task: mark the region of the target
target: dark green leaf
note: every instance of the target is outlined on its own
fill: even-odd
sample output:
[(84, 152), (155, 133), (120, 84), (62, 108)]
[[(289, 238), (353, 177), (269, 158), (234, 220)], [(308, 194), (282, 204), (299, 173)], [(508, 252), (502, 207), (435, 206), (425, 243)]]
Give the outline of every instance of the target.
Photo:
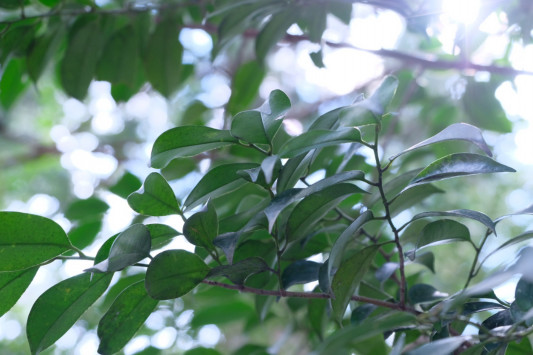
[(109, 285), (113, 275), (91, 275), (87, 273), (76, 276), (65, 280), (53, 286), (46, 291), (37, 299), (30, 312), (28, 317), (26, 329), (28, 341), (30, 345), (31, 354), (37, 354), (52, 345), (64, 334), (68, 331), (85, 311), (102, 295)]
[(212, 241), (218, 234), (218, 217), (214, 206), (212, 202), (208, 201), (206, 208), (202, 211), (196, 213), (188, 218), (185, 223), (183, 229), (183, 234), (190, 243), (194, 245), (203, 247), (212, 252), (214, 248)]
[(314, 151), (310, 151), (305, 154), (300, 155), (294, 158), (289, 159), (281, 169), (276, 187), (277, 193), (279, 194), (288, 189), (293, 187), (298, 182), (301, 177), (305, 175), (311, 162), (314, 155)]
[(81, 200), (77, 200), (73, 202), (69, 205), (65, 211), (65, 217), (71, 220), (82, 221), (86, 219), (91, 219), (104, 213), (109, 209), (109, 205), (105, 202), (95, 197), (92, 197), (87, 199)]
[(430, 285), (424, 284), (417, 284), (410, 287), (408, 291), (408, 298), (411, 304), (426, 303), (430, 303), (448, 296), (448, 295), (439, 291)]
[(109, 191), (121, 197), (126, 198), (132, 193), (141, 188), (142, 184), (141, 180), (136, 176), (129, 172), (125, 172), (122, 176), (114, 185), (109, 188)]
[(418, 214), (413, 217), (409, 223), (411, 223), (418, 219), (430, 217), (438, 217), (442, 216), (461, 217), (467, 218), (475, 220), (483, 224), (496, 235), (495, 224), (489, 217), (482, 213), (477, 211), (461, 209), (459, 210), (455, 210), (440, 212), (436, 211), (428, 212), (423, 212)]
[(149, 81), (155, 89), (168, 98), (177, 89), (180, 83), (180, 74), (182, 63), (182, 57), (183, 49), (179, 41), (179, 24), (174, 20), (170, 18), (159, 22), (155, 30), (149, 39), (147, 47), (145, 50), (145, 58), (144, 62), (146, 75)]
[(316, 67), (320, 68), (324, 68), (325, 66), (324, 62), (323, 61), (323, 52), (321, 49), (320, 51), (314, 52), (312, 52), (309, 54), (311, 59)]
[(337, 322), (341, 323), (343, 317), (347, 306), (358, 285), (366, 274), (380, 246), (373, 245), (365, 248), (354, 255), (342, 263), (335, 274), (331, 283), (331, 289), (335, 297), (331, 302), (333, 316)]
[(499, 309), (505, 308), (505, 307), (498, 303), (492, 302), (468, 302), (463, 305), (463, 309), (461, 313), (464, 315), (469, 315), (475, 313), (484, 311), (488, 310)]
[(322, 340), (324, 333), (324, 329), (327, 322), (327, 315), (326, 311), (328, 304), (328, 299), (309, 299), (308, 304), (308, 319), (311, 326), (313, 330), (319, 337)]
[(127, 199), (128, 203), (133, 210), (143, 215), (158, 216), (163, 216), (181, 213), (180, 212), (180, 208), (173, 191), (166, 180), (159, 174), (154, 172), (147, 177), (144, 183), (144, 188), (139, 191), (129, 195)]
[(189, 210), (204, 203), (211, 198), (215, 198), (233, 191), (247, 183), (241, 176), (237, 174), (238, 171), (257, 167), (259, 165), (252, 163), (236, 163), (232, 164), (227, 164), (218, 166), (210, 170), (196, 185), (190, 193), (184, 203), (186, 210)]
[(122, 269), (128, 266), (132, 265), (149, 256), (149, 253), (151, 249), (151, 238), (148, 230), (143, 224), (134, 224), (117, 236), (110, 249), (109, 256), (107, 259), (84, 271), (97, 272), (114, 272)]
[(435, 194), (439, 194), (444, 193), (444, 191), (431, 184), (424, 184), (422, 185), (418, 185), (408, 189), (404, 190), (394, 198), (389, 207), (390, 212), (391, 216), (395, 216), (403, 211), (419, 204), (427, 198)]
[(438, 340), (430, 342), (419, 347), (406, 353), (406, 355), (425, 355), (429, 354), (436, 355), (448, 355), (452, 353), (461, 346), (464, 342), (470, 339), (466, 336), (455, 336), (457, 337), (452, 337)]
[(355, 185), (347, 183), (341, 183), (324, 188), (322, 190), (308, 196), (296, 205), (289, 217), (286, 228), (287, 241), (296, 241), (303, 238), (313, 231), (314, 226), (332, 209), (336, 207), (340, 202), (352, 194), (365, 192)]
[(221, 355), (221, 353), (214, 349), (208, 348), (201, 347), (197, 348), (191, 349), (185, 352), (184, 355)]
[(257, 61), (251, 61), (241, 65), (233, 76), (231, 91), (231, 95), (227, 105), (226, 104), (226, 109), (232, 116), (248, 108), (256, 97), (261, 83), (265, 75), (265, 67)]
[(80, 16), (70, 31), (68, 45), (63, 59), (61, 65), (61, 83), (66, 93), (75, 98), (81, 100), (85, 97), (90, 83), (93, 78), (100, 55), (104, 45), (104, 41), (105, 37), (102, 32), (99, 18), (92, 15)]
[(152, 243), (152, 249), (160, 248), (168, 243), (170, 239), (181, 234), (170, 226), (163, 224), (147, 224), (146, 227), (150, 234), (152, 240), (151, 245)]
[(395, 329), (412, 325), (416, 323), (416, 317), (412, 314), (404, 312), (391, 312), (378, 317), (369, 318), (359, 324), (347, 326), (335, 332), (325, 339), (313, 354), (322, 355), (341, 354), (341, 351), (349, 349), (350, 345), (371, 337)]
[(9, 62), (3, 69), (0, 80), (0, 102), (3, 108), (7, 110), (11, 108), (28, 84), (28, 80), (24, 80), (25, 62), (23, 59), (13, 58)]
[(418, 184), (423, 184), (459, 176), (468, 175), (488, 173), (507, 172), (515, 172), (515, 170), (509, 167), (499, 163), (487, 157), (481, 155), (469, 153), (456, 153), (441, 158), (431, 164), (422, 171), (413, 179), (408, 187)]
[(210, 270), (207, 277), (224, 276), (228, 278), (232, 282), (237, 285), (243, 285), (248, 277), (250, 276), (270, 269), (263, 259), (258, 257), (252, 257), (240, 261), (235, 263), (231, 265), (224, 265), (218, 266)]
[(295, 284), (302, 284), (319, 280), (318, 279), (319, 269), (322, 264), (306, 260), (299, 260), (292, 263), (283, 270), (282, 277), (282, 285), (284, 289), (286, 289)]
[[(93, 243), (96, 237), (100, 231), (102, 226), (102, 222), (99, 218), (95, 220), (91, 220), (82, 223), (71, 229), (68, 234), (68, 237), (73, 245), (80, 249), (86, 248)], [(91, 218), (96, 218), (100, 217), (99, 215), (93, 216)]]
[(372, 304), (364, 304), (359, 306), (358, 306), (352, 311), (350, 321), (351, 324), (355, 325), (359, 324), (370, 316), (373, 311), (378, 307)]
[(202, 259), (196, 255), (183, 250), (168, 250), (157, 255), (151, 262), (147, 270), (145, 285), (149, 295), (153, 298), (160, 300), (178, 298), (192, 290), (207, 276), (209, 269)]
[(515, 302), (519, 309), (525, 312), (530, 311), (533, 307), (533, 283), (529, 281), (529, 280), (525, 278), (521, 278), (518, 283), (515, 290)]
[(332, 275), (332, 272), (338, 268), (341, 263), (343, 254), (347, 244), (351, 241), (353, 241), (357, 235), (356, 234), (363, 225), (373, 219), (373, 215), (371, 211), (366, 211), (359, 216), (339, 237), (335, 242), (330, 253), (328, 261), (327, 273), (328, 277)]
[(361, 142), (361, 132), (356, 128), (343, 128), (336, 131), (326, 130), (314, 130), (306, 132), (298, 136), (293, 138), (287, 142), (280, 148), (279, 155), (284, 158), (292, 158), (309, 151), (313, 149), (345, 143)]
[(12, 308), (28, 287), (32, 281), (39, 267), (34, 267), (22, 271), (8, 272), (0, 272), (0, 298), (2, 301), (0, 304), (0, 317), (10, 310)]
[(512, 325), (514, 322), (512, 318), (511, 311), (508, 309), (501, 311), (491, 316), (484, 321), (482, 323), (483, 326), (489, 329), (492, 329), (503, 326)]
[(269, 141), (266, 135), (263, 124), (261, 114), (259, 111), (244, 111), (236, 114), (232, 121), (231, 128), (231, 133), (234, 137), (249, 143), (264, 144), (269, 144)]
[(426, 225), (423, 229), (418, 240), (415, 251), (423, 247), (428, 246), (460, 241), (464, 241), (471, 242), (470, 235), (468, 228), (462, 224), (452, 220), (444, 219), (438, 221), (432, 222)]
[(0, 212), (0, 271), (15, 271), (29, 268), (50, 260), (68, 250), (71, 249), (71, 245), (63, 229), (55, 222), (44, 217), (24, 213), (14, 212)]
[(142, 325), (159, 303), (147, 294), (143, 280), (128, 287), (119, 295), (106, 313), (101, 319), (98, 325), (98, 336), (100, 340), (98, 351), (101, 354), (111, 354), (117, 352), (124, 347)]
[(282, 11), (273, 15), (264, 26), (259, 33), (255, 42), (255, 48), (256, 56), (259, 61), (264, 61), (269, 50), (281, 39), (285, 36), (287, 29), (296, 21), (296, 13), (290, 7)]
[(159, 136), (155, 142), (151, 154), (151, 166), (155, 168), (163, 168), (173, 159), (177, 158), (194, 156), (203, 152), (239, 142), (227, 131), (214, 129), (209, 127), (199, 126), (183, 126), (168, 130)]
[(453, 140), (461, 140), (470, 142), (476, 145), (490, 157), (492, 157), (492, 154), (482, 135), (481, 131), (477, 127), (464, 123), (457, 123), (449, 126), (432, 137), (410, 147), (389, 159), (392, 160), (403, 154), (422, 147), (436, 143)]

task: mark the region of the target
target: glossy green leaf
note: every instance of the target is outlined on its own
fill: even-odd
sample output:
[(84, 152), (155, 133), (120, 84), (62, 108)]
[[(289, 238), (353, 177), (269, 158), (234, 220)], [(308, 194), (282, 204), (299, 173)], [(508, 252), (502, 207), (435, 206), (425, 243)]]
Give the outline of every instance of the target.
[(67, 94), (81, 101), (86, 96), (89, 85), (93, 78), (100, 55), (104, 45), (105, 36), (103, 35), (99, 18), (92, 15), (87, 15), (84, 17), (79, 17), (77, 21), (70, 30), (68, 44), (60, 67), (61, 83), (63, 88)]
[(73, 202), (66, 208), (65, 213), (65, 217), (70, 220), (77, 221), (82, 221), (88, 219), (92, 219), (96, 216), (100, 217), (104, 213), (109, 209), (109, 205), (105, 202), (95, 197), (91, 197), (86, 199), (81, 200), (77, 200)]
[(26, 331), (30, 349), (32, 354), (37, 354), (52, 345), (64, 334), (68, 331), (85, 311), (105, 292), (111, 281), (112, 275), (91, 275), (86, 273), (64, 280), (50, 288), (41, 295), (34, 304), (29, 314), (27, 322)]
[(431, 285), (423, 284), (416, 284), (408, 288), (408, 298), (411, 304), (428, 303), (434, 302), (438, 300), (448, 296), (448, 294), (439, 291)]
[(317, 281), (319, 274), (319, 269), (322, 264), (316, 262), (305, 260), (299, 260), (292, 263), (283, 270), (282, 277), (282, 285), (284, 289), (286, 289), (293, 285), (298, 284), (302, 284), (310, 282)]
[(125, 346), (154, 310), (159, 302), (148, 296), (143, 280), (128, 287), (119, 295), (111, 306), (101, 319), (98, 325), (97, 333), (100, 340), (98, 351), (101, 354), (111, 354), (119, 351)]
[(25, 63), (24, 59), (12, 58), (3, 70), (0, 80), (0, 102), (3, 108), (7, 110), (11, 108), (27, 86), (28, 81), (24, 79), (25, 67)]
[(167, 130), (156, 139), (151, 154), (151, 166), (155, 168), (163, 168), (172, 160), (176, 158), (195, 156), (196, 155), (214, 149), (239, 142), (227, 131), (214, 129), (209, 127), (199, 126), (183, 126)]
[(168, 18), (158, 23), (155, 30), (150, 37), (145, 51), (144, 66), (147, 78), (154, 88), (168, 98), (178, 87), (180, 83), (180, 74), (182, 59), (183, 49), (179, 41), (179, 25), (175, 20)]
[(331, 301), (332, 311), (334, 319), (339, 323), (342, 321), (345, 311), (352, 296), (363, 278), (366, 274), (380, 246), (373, 245), (365, 248), (360, 251), (342, 263), (340, 265), (333, 278), (331, 285), (331, 289), (335, 297)]
[(323, 341), (318, 348), (311, 354), (316, 355), (326, 355), (342, 353), (349, 349), (351, 344), (354, 344), (360, 341), (385, 332), (415, 324), (416, 318), (414, 314), (403, 312), (390, 312), (378, 317), (369, 318), (359, 324), (347, 326), (335, 332)]
[(243, 285), (248, 277), (271, 269), (269, 267), (266, 263), (262, 258), (258, 257), (252, 257), (240, 261), (235, 263), (231, 265), (224, 265), (218, 266), (210, 270), (207, 277), (224, 276), (228, 278), (232, 282), (237, 285)]
[(464, 123), (457, 123), (449, 126), (435, 135), (421, 142), (410, 147), (398, 154), (390, 158), (390, 160), (394, 160), (401, 155), (419, 148), (436, 143), (453, 140), (458, 140), (471, 142), (477, 146), (482, 150), (491, 158), (492, 154), (482, 135), (481, 131), (477, 127)]
[[(413, 252), (423, 247), (453, 242), (464, 241), (471, 242), (470, 233), (467, 227), (460, 223), (452, 220), (444, 219), (427, 224), (423, 229), (419, 237), (416, 248)], [(407, 254), (411, 257), (411, 252)]]
[(499, 163), (487, 157), (481, 155), (469, 153), (456, 153), (441, 158), (431, 164), (423, 170), (413, 179), (408, 187), (418, 184), (423, 184), (459, 176), (489, 173), (506, 172), (515, 172), (515, 170), (509, 167)]
[(2, 301), (0, 304), (0, 317), (10, 310), (16, 303), (31, 283), (39, 267), (34, 267), (22, 271), (6, 272), (0, 272), (0, 298)]
[(71, 249), (71, 245), (63, 229), (55, 222), (44, 217), (18, 212), (0, 212), (0, 271), (15, 271), (29, 268), (50, 260), (66, 251)]
[(186, 210), (189, 210), (204, 203), (211, 198), (215, 198), (233, 191), (247, 183), (248, 182), (237, 173), (240, 170), (250, 169), (259, 166), (253, 163), (236, 163), (232, 164), (227, 164), (218, 166), (210, 170), (196, 185), (190, 193), (184, 203)]
[(256, 56), (259, 61), (263, 61), (271, 48), (281, 39), (285, 36), (287, 30), (296, 20), (296, 13), (292, 9), (288, 8), (283, 11), (273, 14), (267, 23), (263, 27), (256, 38), (255, 45), (255, 50)]
[(267, 144), (271, 144), (273, 138), (279, 129), (282, 123), (281, 117), (290, 109), (291, 105), (290, 101), (286, 94), (279, 90), (275, 90), (270, 93), (268, 100), (257, 110), (241, 112), (236, 115), (232, 121), (231, 128), (231, 134), (235, 137), (250, 143)]
[(327, 187), (322, 190), (308, 196), (301, 201), (295, 206), (288, 219), (286, 229), (286, 234), (288, 242), (300, 240), (312, 232), (315, 226), (330, 210), (334, 208), (343, 200), (352, 194), (365, 192), (355, 185), (347, 183), (340, 183)]
[(117, 182), (113, 186), (109, 187), (109, 191), (121, 197), (126, 198), (132, 193), (141, 188), (142, 184), (141, 180), (136, 176), (129, 172), (125, 172)]
[(214, 248), (212, 241), (218, 234), (218, 217), (214, 206), (212, 202), (208, 201), (206, 208), (202, 211), (196, 213), (188, 218), (185, 222), (183, 229), (183, 234), (190, 243), (194, 245), (203, 247), (212, 252)]
[(356, 128), (343, 128), (336, 131), (326, 130), (316, 130), (308, 131), (298, 136), (291, 139), (280, 148), (279, 155), (284, 158), (292, 158), (309, 151), (313, 149), (345, 143), (361, 142), (361, 132)]
[(146, 227), (150, 234), (152, 241), (151, 240), (152, 249), (159, 248), (165, 245), (170, 242), (172, 238), (181, 234), (177, 231), (171, 227), (165, 224), (147, 224)]
[(327, 273), (328, 277), (332, 275), (332, 272), (336, 270), (340, 266), (342, 259), (343, 254), (347, 244), (351, 241), (353, 241), (357, 235), (356, 234), (363, 225), (373, 219), (373, 215), (371, 211), (366, 211), (359, 216), (339, 237), (335, 242), (331, 250), (330, 255), (328, 260)]
[(151, 238), (148, 229), (143, 224), (134, 224), (118, 235), (111, 246), (108, 258), (90, 268), (84, 271), (93, 272), (100, 272), (104, 273), (117, 271), (134, 264), (149, 256), (149, 253), (151, 249)]
[(465, 342), (470, 339), (466, 336), (455, 336), (457, 337), (452, 337), (438, 340), (425, 344), (413, 350), (407, 352), (406, 355), (425, 355), (429, 354), (436, 355), (448, 355), (452, 353), (457, 349)]
[(479, 222), (486, 226), (490, 231), (496, 235), (496, 226), (494, 222), (486, 215), (480, 212), (471, 210), (462, 209), (458, 210), (445, 211), (441, 212), (437, 211), (424, 212), (417, 214), (407, 223), (411, 223), (419, 219), (431, 217), (439, 217), (443, 216), (448, 217), (462, 217), (471, 219)]
[(147, 177), (144, 183), (143, 189), (128, 196), (127, 201), (131, 208), (140, 214), (152, 216), (163, 216), (181, 213), (180, 212), (180, 208), (173, 191), (166, 180), (159, 174), (154, 172)]
[(207, 276), (209, 269), (200, 257), (184, 250), (169, 250), (161, 253), (154, 257), (147, 270), (145, 284), (148, 294), (153, 298), (159, 300), (178, 298), (192, 290)]

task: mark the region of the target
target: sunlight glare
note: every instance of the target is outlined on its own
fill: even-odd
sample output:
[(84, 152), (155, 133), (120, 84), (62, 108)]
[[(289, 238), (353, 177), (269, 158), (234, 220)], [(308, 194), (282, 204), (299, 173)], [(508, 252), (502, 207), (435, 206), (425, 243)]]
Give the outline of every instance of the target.
[(442, 0), (442, 8), (443, 12), (449, 16), (452, 20), (458, 23), (469, 24), (473, 23), (476, 19), (478, 15), (481, 5), (479, 0)]

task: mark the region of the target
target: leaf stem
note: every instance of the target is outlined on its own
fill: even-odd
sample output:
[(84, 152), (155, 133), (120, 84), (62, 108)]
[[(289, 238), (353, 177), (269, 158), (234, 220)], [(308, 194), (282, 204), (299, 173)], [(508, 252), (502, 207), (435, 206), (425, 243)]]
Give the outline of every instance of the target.
[(478, 263), (480, 254), (482, 249), (488, 238), (492, 232), (488, 229), (487, 230), (478, 248), (473, 244), (475, 250), (475, 254), (469, 274), (466, 282), (463, 288), (464, 289), (466, 289), (469, 285), (472, 279), (476, 276), (479, 271), (479, 268), (476, 272), (476, 267)]
[(374, 156), (378, 173), (378, 185), (377, 185), (385, 210), (385, 217), (394, 235), (394, 241), (398, 250), (400, 279), (400, 299), (399, 306), (403, 309), (405, 308), (406, 294), (406, 289), (407, 285), (405, 275), (405, 264), (403, 252), (403, 249), (400, 242), (399, 233), (392, 220), (389, 206), (389, 202), (386, 197), (383, 186), (383, 172), (386, 170), (382, 168), (378, 152), (379, 140), (380, 127), (376, 126), (374, 149)]

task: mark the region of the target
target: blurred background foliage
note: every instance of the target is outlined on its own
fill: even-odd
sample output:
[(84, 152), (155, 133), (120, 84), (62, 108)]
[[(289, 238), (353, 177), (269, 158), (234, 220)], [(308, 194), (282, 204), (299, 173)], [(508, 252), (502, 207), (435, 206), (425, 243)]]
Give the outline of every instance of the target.
[[(260, 105), (273, 89), (281, 89), (290, 96), (293, 106), (284, 122), (285, 135), (297, 135), (318, 115), (370, 95), (385, 75), (392, 74), (400, 79), (400, 88), (391, 109), (394, 113), (385, 123), (382, 153), (386, 158), (456, 122), (468, 122), (481, 128), (498, 161), (518, 169), (518, 174), (440, 182), (447, 194), (435, 194), (421, 203), (425, 210), (478, 209), (493, 218), (527, 207), (533, 200), (533, 85), (533, 4), (528, 0), (499, 1), (411, 0), (324, 1), (320, 0), (260, 0), (252, 1), (0, 0), (0, 209), (44, 215), (63, 225), (76, 246), (96, 249), (101, 241), (139, 219), (123, 199), (152, 171), (147, 167), (152, 143), (158, 135), (172, 126), (198, 124), (218, 128), (227, 127), (233, 114)], [(124, 351), (128, 354), (173, 354), (198, 346), (215, 347), (223, 354), (249, 343), (239, 354), (265, 354), (265, 334), (276, 342), (269, 352), (307, 353), (307, 337), (291, 330), (312, 327), (302, 306), (309, 301), (297, 299), (275, 305), (263, 315), (264, 304), (249, 297), (236, 298), (231, 290), (200, 287), (195, 297), (163, 303)], [(0, 348), (14, 355), (27, 353), (23, 325), (30, 305), (48, 286), (59, 279), (79, 273), (87, 264), (55, 261), (47, 270), (40, 269), (36, 280), (12, 312), (0, 319)], [(174, 161), (162, 171), (180, 200), (209, 167), (235, 160), (222, 152), (210, 152), (200, 156)], [(88, 315), (44, 354), (94, 353), (98, 343), (94, 328), (112, 298), (114, 288), (95, 308), (101, 311)], [(472, 251), (453, 244), (435, 250), (439, 279), (428, 273), (437, 289), (453, 293), (462, 286), (454, 275), (466, 273), (469, 265), (456, 262), (452, 255), (471, 256)], [(443, 143), (403, 157), (403, 169), (413, 168), (465, 147)], [(501, 237), (515, 236), (532, 225), (528, 217), (517, 217), (501, 223)], [(493, 258), (485, 265), (492, 270), (512, 260), (516, 250)], [(181, 221), (177, 216), (144, 220), (166, 223), (181, 230)], [(230, 154), (253, 160), (250, 152), (234, 146)], [(396, 218), (406, 220), (417, 212), (417, 206)], [(120, 283), (138, 281), (133, 270)], [(175, 243), (186, 248), (184, 239), (177, 238)], [(362, 152), (354, 153), (360, 160), (366, 159)], [(255, 327), (264, 316), (262, 328)]]

